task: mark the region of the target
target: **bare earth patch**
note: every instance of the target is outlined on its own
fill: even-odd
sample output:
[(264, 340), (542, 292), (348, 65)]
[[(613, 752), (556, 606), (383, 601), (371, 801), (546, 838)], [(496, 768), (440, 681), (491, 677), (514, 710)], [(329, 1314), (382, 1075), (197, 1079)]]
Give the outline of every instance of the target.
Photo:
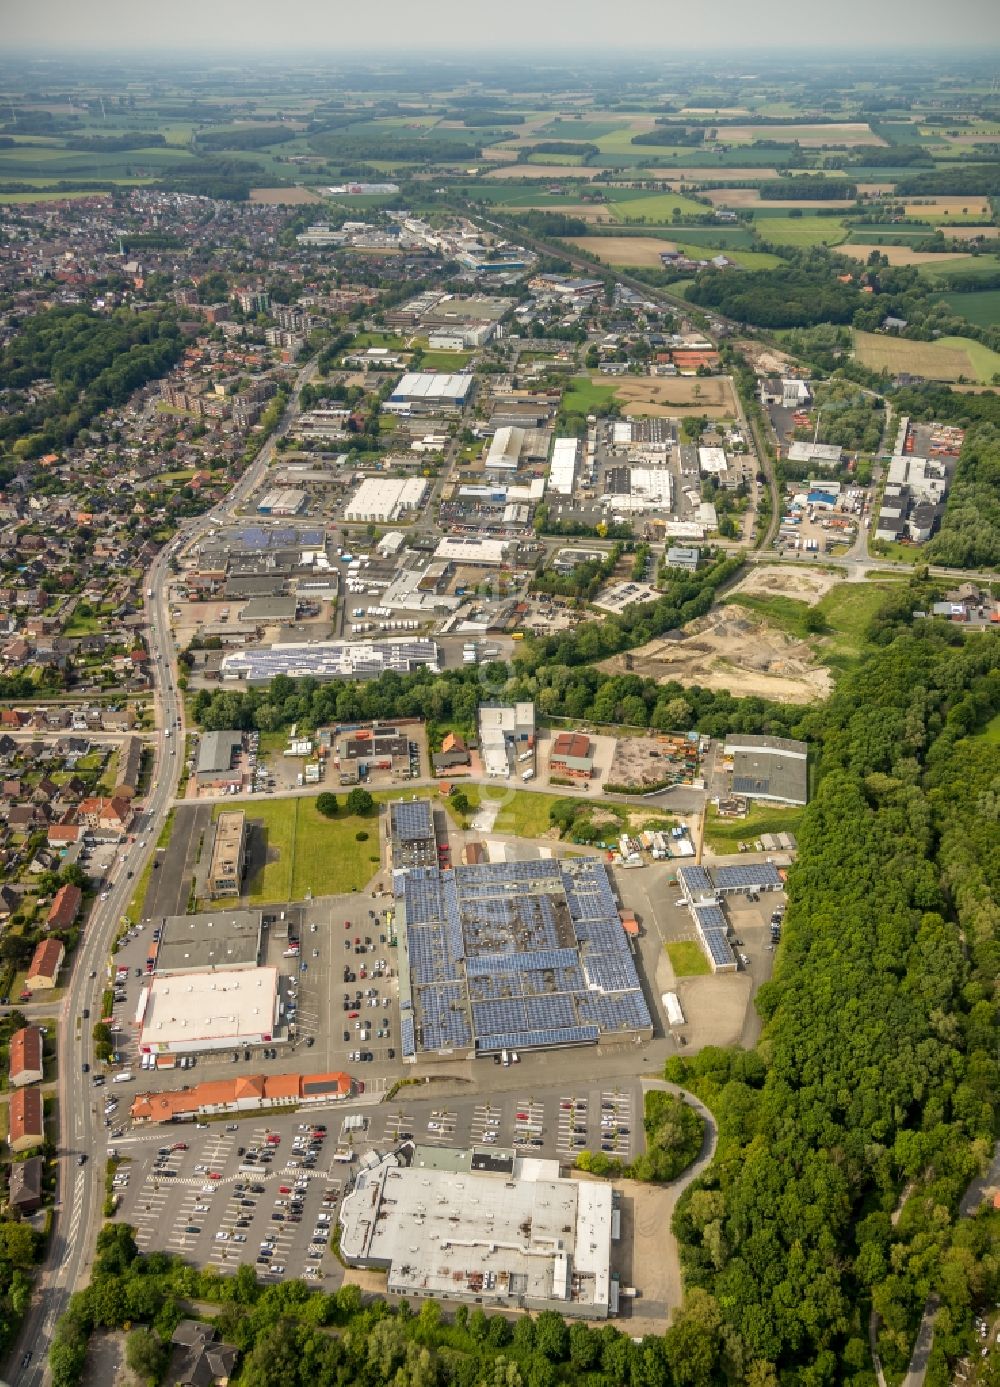
[(753, 206), (757, 207), (781, 209), (799, 208), (803, 209), (840, 207), (846, 209), (852, 205), (850, 201), (843, 199), (807, 200), (783, 200), (777, 199), (761, 200), (759, 188), (708, 188), (701, 191), (702, 195), (716, 205), (723, 205), (731, 207)]
[(954, 225), (943, 228), (951, 238), (971, 241), (979, 239), (995, 239), (1000, 237), (1000, 226), (969, 226)]
[(813, 606), (834, 586), (843, 579), (838, 575), (805, 569), (798, 570), (785, 566), (763, 566), (755, 568), (732, 590), (733, 594), (760, 595), (764, 596), (781, 595)]
[(713, 419), (734, 417), (736, 413), (736, 403), (730, 378), (724, 376), (703, 378), (687, 377), (634, 377), (620, 378), (615, 382), (616, 394), (622, 406), (622, 413), (629, 417), (703, 414)]
[[(714, 690), (727, 690), (738, 696), (757, 696), (785, 703), (806, 704), (826, 697), (834, 685), (829, 671), (817, 665), (811, 646), (769, 626), (765, 621), (738, 609), (726, 608), (703, 617), (685, 627), (678, 639), (657, 639), (631, 652), (631, 672), (665, 683), (695, 684)], [(607, 673), (625, 673), (625, 657), (615, 655), (598, 666)]]
[(279, 187), (251, 188), (250, 199), (253, 202), (276, 205), (297, 205), (321, 203), (325, 200), (311, 189), (302, 187), (283, 188)]

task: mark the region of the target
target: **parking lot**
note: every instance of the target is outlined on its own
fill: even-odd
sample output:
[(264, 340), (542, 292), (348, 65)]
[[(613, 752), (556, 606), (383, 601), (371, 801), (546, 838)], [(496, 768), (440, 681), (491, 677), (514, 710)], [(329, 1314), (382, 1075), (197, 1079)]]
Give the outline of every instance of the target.
[(343, 1280), (343, 1269), (328, 1249), (341, 1198), (366, 1149), (384, 1150), (407, 1139), (426, 1145), (465, 1147), (472, 1144), (512, 1146), (524, 1155), (555, 1158), (570, 1166), (581, 1149), (600, 1150), (627, 1163), (643, 1150), (641, 1089), (638, 1082), (564, 1083), (543, 1089), (517, 1085), (508, 1069), (503, 1082), (515, 1082), (514, 1088), (486, 1097), (478, 1095), (412, 1101), (406, 1089), (398, 1102), (324, 1105), (315, 1112), (252, 1114), (235, 1119), (125, 1129), (120, 1137), (109, 1136), (109, 1149), (120, 1161), (115, 1187), (120, 1201), (115, 1217), (133, 1224), (142, 1250), (165, 1249), (224, 1273), (247, 1261), (264, 1278), (304, 1277), (334, 1286)]

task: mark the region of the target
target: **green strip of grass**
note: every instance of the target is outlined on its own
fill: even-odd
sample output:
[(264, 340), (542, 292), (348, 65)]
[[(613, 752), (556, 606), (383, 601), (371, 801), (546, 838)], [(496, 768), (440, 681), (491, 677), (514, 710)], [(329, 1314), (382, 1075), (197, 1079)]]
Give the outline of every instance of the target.
[(739, 842), (749, 842), (752, 847), (754, 841), (763, 833), (795, 832), (804, 811), (801, 807), (782, 806), (752, 807), (746, 818), (734, 819), (720, 818), (714, 806), (710, 806), (706, 817), (704, 838), (707, 845), (714, 851), (721, 854), (729, 854), (739, 851)]
[(697, 942), (688, 940), (668, 941), (665, 946), (674, 972), (678, 977), (707, 975), (711, 972), (710, 965), (703, 949)]

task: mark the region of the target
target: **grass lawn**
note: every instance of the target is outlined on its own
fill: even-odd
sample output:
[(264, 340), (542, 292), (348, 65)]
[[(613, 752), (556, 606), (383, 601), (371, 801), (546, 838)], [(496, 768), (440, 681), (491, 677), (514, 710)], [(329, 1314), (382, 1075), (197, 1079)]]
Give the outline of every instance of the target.
[(470, 806), (470, 813), (486, 802), (494, 802), (502, 806), (499, 811), (493, 827), (494, 832), (529, 838), (540, 838), (553, 827), (549, 817), (550, 808), (561, 796), (507, 789), (500, 786), (461, 785)]
[(697, 942), (686, 940), (668, 941), (665, 947), (675, 974), (679, 976), (697, 976), (711, 973), (710, 965), (703, 949)]
[(567, 413), (601, 413), (616, 399), (616, 389), (614, 384), (590, 377), (574, 377), (570, 382), (567, 390), (562, 399), (562, 409)]
[(812, 216), (796, 217), (755, 217), (754, 226), (760, 236), (768, 242), (798, 247), (812, 247), (822, 245), (836, 245), (845, 240), (847, 233), (844, 223), (836, 218)]
[(720, 818), (714, 806), (709, 806), (705, 824), (704, 840), (716, 852), (723, 854), (736, 853), (740, 842), (752, 842), (763, 833), (795, 832), (805, 810), (800, 807), (784, 807), (780, 806), (752, 807), (746, 817), (739, 819)]
[(432, 369), (447, 372), (461, 372), (472, 357), (472, 351), (424, 350), (420, 369)]
[(982, 731), (978, 735), (978, 739), (993, 745), (1000, 745), (1000, 713), (997, 713), (990, 721)]

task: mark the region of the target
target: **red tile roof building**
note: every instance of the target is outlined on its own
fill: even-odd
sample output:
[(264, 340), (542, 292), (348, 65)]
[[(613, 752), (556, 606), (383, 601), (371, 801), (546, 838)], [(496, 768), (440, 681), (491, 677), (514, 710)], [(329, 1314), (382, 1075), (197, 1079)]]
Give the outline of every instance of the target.
[(11, 1036), (9, 1048), (9, 1076), (11, 1085), (16, 1088), (33, 1083), (40, 1082), (43, 1076), (43, 1035), (37, 1026), (28, 1026), (20, 1029)]

